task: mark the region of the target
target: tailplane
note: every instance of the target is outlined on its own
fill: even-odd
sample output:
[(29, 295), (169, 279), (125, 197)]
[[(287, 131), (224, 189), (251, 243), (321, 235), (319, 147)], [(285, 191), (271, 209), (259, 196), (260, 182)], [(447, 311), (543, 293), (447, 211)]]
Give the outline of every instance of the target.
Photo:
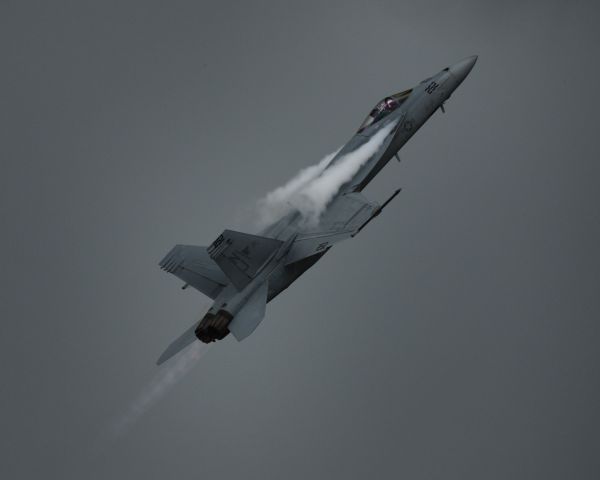
[(161, 355), (156, 363), (160, 365), (179, 353), (198, 339), (204, 343), (211, 343), (217, 340), (221, 340), (231, 332), (238, 341), (242, 341), (254, 331), (263, 319), (265, 315), (268, 291), (268, 282), (265, 281), (253, 292), (239, 312), (234, 316), (221, 309), (217, 314), (207, 313), (201, 321), (197, 321), (170, 344)]
[(157, 366), (162, 364), (177, 354), (191, 344), (197, 339), (195, 333), (195, 329), (199, 323), (197, 320), (193, 325), (170, 344), (161, 355), (156, 362)]
[(221, 291), (229, 282), (227, 278), (216, 263), (211, 259), (205, 246), (176, 245), (161, 261), (159, 264), (162, 269), (176, 276), (185, 282), (186, 286), (190, 285), (206, 295), (211, 299), (215, 299)]

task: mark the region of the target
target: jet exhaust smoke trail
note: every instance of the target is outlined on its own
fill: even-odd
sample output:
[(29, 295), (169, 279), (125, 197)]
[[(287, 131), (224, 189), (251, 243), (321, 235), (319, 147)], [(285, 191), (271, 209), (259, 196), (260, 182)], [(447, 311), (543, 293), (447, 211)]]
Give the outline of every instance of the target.
[(209, 345), (198, 342), (194, 342), (184, 351), (177, 357), (172, 360), (173, 363), (165, 368), (161, 369), (150, 383), (138, 396), (131, 404), (124, 414), (111, 424), (111, 431), (114, 436), (120, 436), (124, 434), (147, 412), (180, 380), (190, 371), (197, 362), (209, 350)]
[(328, 204), (344, 184), (350, 180), (359, 170), (378, 150), (394, 127), (396, 123), (392, 122), (375, 134), (363, 145), (337, 159), (333, 165), (329, 165), (340, 149), (328, 155), (318, 163), (302, 170), (289, 181), (271, 192), (258, 202), (259, 226), (264, 227), (275, 222), (294, 209), (299, 210), (308, 224), (313, 226), (317, 224), (320, 217)]

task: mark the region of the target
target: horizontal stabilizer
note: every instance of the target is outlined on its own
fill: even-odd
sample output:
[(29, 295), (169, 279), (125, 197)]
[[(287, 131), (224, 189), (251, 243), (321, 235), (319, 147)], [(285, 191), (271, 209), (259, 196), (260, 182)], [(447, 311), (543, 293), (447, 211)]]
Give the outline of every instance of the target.
[(196, 321), (192, 326), (170, 344), (167, 348), (161, 355), (157, 361), (157, 365), (160, 365), (169, 359), (177, 354), (191, 344), (197, 339), (195, 335), (195, 330), (200, 321)]
[(250, 297), (246, 304), (235, 316), (228, 326), (229, 330), (239, 342), (252, 333), (263, 319), (265, 314), (266, 308), (268, 288), (268, 282), (264, 282)]
[(200, 246), (176, 245), (161, 261), (159, 264), (162, 269), (176, 276), (186, 283), (203, 293), (212, 299), (216, 298), (220, 292), (229, 282), (227, 278), (216, 263), (211, 259), (205, 247)]
[(283, 242), (275, 239), (229, 230), (225, 230), (213, 243), (207, 250), (211, 258), (217, 264), (238, 290), (242, 290), (255, 276), (264, 264), (279, 248)]

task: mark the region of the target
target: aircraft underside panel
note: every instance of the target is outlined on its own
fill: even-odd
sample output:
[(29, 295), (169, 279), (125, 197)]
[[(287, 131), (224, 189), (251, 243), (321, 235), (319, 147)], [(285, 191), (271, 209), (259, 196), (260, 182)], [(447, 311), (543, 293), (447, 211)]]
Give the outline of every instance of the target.
[(322, 251), (322, 252), (306, 257), (293, 263), (286, 264), (281, 271), (277, 272), (277, 274), (270, 277), (269, 284), (268, 301), (270, 301), (286, 289), (296, 280), (319, 260), (327, 251)]

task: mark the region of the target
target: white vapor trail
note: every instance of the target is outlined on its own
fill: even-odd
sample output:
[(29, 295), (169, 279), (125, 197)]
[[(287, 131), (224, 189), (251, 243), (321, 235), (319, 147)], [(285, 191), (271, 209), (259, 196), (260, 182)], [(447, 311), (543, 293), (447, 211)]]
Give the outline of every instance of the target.
[(299, 191), (322, 173), (339, 151), (338, 150), (326, 156), (316, 164), (305, 168), (300, 171), (291, 179), (283, 185), (270, 192), (262, 199), (258, 202), (259, 214), (258, 224), (262, 227), (272, 224), (290, 212), (293, 208), (290, 202)]
[(275, 222), (294, 209), (298, 209), (308, 223), (315, 225), (328, 204), (346, 182), (350, 181), (359, 170), (379, 149), (395, 125), (394, 121), (380, 130), (365, 143), (356, 149), (347, 153), (330, 165), (339, 150), (323, 158), (319, 163), (302, 170), (294, 177), (285, 184), (271, 192), (259, 202), (259, 224), (264, 227)]
[(194, 342), (185, 350), (172, 360), (172, 364), (164, 367), (156, 375), (145, 389), (134, 400), (124, 414), (111, 424), (111, 431), (114, 436), (120, 436), (124, 434), (167, 393), (170, 389), (190, 371), (196, 363), (209, 349), (209, 345), (198, 342)]
[(295, 204), (309, 224), (315, 225), (328, 204), (343, 185), (352, 179), (363, 165), (378, 151), (396, 123), (392, 122), (373, 135), (367, 142), (356, 149), (346, 154), (327, 169), (304, 188), (297, 197)]

